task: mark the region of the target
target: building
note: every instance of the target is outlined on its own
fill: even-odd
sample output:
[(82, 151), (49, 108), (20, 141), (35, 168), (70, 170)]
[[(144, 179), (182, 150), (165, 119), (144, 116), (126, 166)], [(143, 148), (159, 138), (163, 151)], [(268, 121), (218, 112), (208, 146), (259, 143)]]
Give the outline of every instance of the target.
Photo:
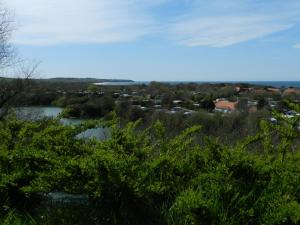
[(300, 89), (298, 88), (288, 88), (283, 92), (283, 95), (300, 94)]
[(182, 103), (182, 100), (175, 100), (174, 99), (173, 104), (178, 105)]
[(248, 101), (248, 112), (253, 113), (257, 112), (258, 109), (257, 108), (258, 102), (256, 101)]
[(281, 92), (282, 91), (278, 88), (267, 88), (267, 91), (270, 93), (276, 94), (280, 94)]
[(218, 100), (214, 101), (215, 107), (215, 112), (228, 113), (234, 112), (237, 111), (237, 106), (238, 102), (237, 101), (235, 102), (231, 102), (227, 100), (223, 100), (217, 99)]
[(254, 94), (259, 95), (263, 95), (267, 93), (267, 90), (260, 88), (261, 89), (256, 89), (254, 90)]
[(237, 86), (235, 87), (235, 91), (242, 94), (243, 93), (249, 93), (253, 92), (254, 89), (253, 88), (249, 88)]

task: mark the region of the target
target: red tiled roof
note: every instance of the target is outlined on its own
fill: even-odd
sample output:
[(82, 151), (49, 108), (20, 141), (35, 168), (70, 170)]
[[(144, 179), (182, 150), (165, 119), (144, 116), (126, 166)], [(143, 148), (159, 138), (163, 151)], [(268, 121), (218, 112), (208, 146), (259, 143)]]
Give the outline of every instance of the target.
[(219, 109), (221, 109), (235, 111), (236, 109), (237, 102), (221, 101), (216, 101), (215, 103), (215, 107)]
[(283, 94), (285, 95), (292, 94), (300, 94), (300, 89), (296, 88), (289, 88), (285, 90)]
[(262, 94), (266, 93), (266, 90), (262, 89), (256, 89), (255, 92), (255, 94)]
[(276, 88), (268, 88), (266, 89), (270, 92), (279, 93), (280, 91), (280, 89)]

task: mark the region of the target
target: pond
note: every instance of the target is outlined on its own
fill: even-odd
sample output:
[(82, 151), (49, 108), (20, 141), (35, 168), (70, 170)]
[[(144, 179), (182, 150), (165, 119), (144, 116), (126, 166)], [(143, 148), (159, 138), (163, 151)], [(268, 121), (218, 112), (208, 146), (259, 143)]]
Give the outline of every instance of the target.
[[(22, 119), (30, 120), (34, 120), (41, 119), (45, 117), (52, 118), (59, 116), (59, 114), (63, 112), (63, 108), (57, 107), (44, 107), (40, 106), (42, 107), (20, 107), (15, 109), (16, 111), (17, 116)], [(89, 129), (85, 131), (78, 135), (78, 138), (95, 138), (101, 140), (106, 140), (110, 135), (109, 129), (107, 128), (102, 127), (102, 128)], [(88, 120), (86, 119), (77, 119), (64, 118), (60, 119), (61, 123), (65, 125), (78, 125)]]
[(15, 109), (16, 111), (17, 116), (22, 119), (34, 120), (43, 118), (44, 117), (57, 117), (63, 110), (63, 108), (55, 107), (19, 107)]

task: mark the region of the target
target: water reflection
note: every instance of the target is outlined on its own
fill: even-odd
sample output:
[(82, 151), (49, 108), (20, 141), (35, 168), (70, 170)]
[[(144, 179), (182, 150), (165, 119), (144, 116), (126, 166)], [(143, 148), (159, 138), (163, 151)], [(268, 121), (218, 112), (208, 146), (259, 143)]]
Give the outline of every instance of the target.
[[(19, 107), (21, 108), (16, 108), (16, 113), (17, 117), (22, 119), (29, 120), (36, 120), (41, 119), (46, 117), (50, 118), (54, 118), (59, 116), (63, 111), (63, 108), (55, 107)], [(110, 134), (110, 132), (108, 128), (97, 128), (93, 129), (89, 129), (83, 132), (76, 137), (81, 138), (95, 138), (99, 140), (105, 140), (109, 138)], [(88, 120), (84, 119), (79, 119), (61, 118), (60, 122), (65, 125), (78, 125), (83, 123)]]
[(53, 118), (57, 117), (63, 110), (63, 108), (55, 107), (20, 107), (15, 109), (17, 117), (22, 119), (29, 120), (35, 120), (45, 118), (43, 117)]

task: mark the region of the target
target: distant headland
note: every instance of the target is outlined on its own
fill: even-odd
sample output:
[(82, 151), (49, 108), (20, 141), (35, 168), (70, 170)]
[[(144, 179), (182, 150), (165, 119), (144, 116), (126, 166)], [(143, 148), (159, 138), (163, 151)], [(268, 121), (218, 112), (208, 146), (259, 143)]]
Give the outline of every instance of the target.
[(123, 79), (107, 79), (89, 78), (67, 78), (61, 77), (63, 78), (58, 77), (56, 78), (42, 79), (44, 80), (52, 82), (59, 82), (76, 83), (107, 83), (107, 82), (111, 83), (115, 83), (130, 82), (130, 83), (135, 81), (131, 80)]

